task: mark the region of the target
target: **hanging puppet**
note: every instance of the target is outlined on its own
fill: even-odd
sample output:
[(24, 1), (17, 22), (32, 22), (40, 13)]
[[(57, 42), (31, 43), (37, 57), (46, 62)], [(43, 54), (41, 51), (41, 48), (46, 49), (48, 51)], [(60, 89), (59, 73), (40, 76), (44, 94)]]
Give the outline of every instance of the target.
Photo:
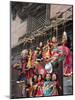
[(44, 96), (51, 96), (53, 91), (53, 82), (51, 80), (51, 74), (47, 73), (45, 79), (44, 86), (43, 90), (44, 88)]
[(64, 68), (63, 66), (64, 70), (64, 75), (67, 76), (71, 76), (72, 74), (72, 52), (69, 50), (71, 49), (66, 46), (67, 42), (67, 34), (68, 33), (64, 32), (62, 38), (62, 46), (58, 46), (60, 47), (58, 48), (64, 52), (64, 57), (65, 55), (64, 60), (64, 66), (63, 64)]

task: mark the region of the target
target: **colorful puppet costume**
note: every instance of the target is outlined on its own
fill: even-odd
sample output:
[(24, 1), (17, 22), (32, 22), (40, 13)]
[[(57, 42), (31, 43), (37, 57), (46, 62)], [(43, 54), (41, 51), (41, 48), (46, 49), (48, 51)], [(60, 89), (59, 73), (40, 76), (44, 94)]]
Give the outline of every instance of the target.
[(44, 86), (44, 96), (51, 96), (53, 92), (53, 86), (50, 86), (54, 83), (50, 81), (45, 81)]
[(64, 51), (65, 58), (64, 61), (64, 74), (65, 76), (69, 76), (72, 75), (72, 56), (71, 52), (69, 48), (65, 46), (60, 46), (59, 49), (63, 51)]
[(64, 32), (62, 38), (62, 46), (59, 47), (59, 49), (63, 51), (65, 57), (63, 66), (64, 70), (64, 75), (67, 76), (71, 76), (72, 74), (72, 54), (69, 48), (66, 46), (67, 42), (67, 34), (68, 33)]

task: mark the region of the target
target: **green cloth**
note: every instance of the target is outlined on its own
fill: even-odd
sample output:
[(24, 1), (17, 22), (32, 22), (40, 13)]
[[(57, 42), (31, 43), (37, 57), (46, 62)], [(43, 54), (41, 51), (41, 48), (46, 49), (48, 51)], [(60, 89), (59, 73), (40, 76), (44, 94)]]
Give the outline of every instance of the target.
[(48, 40), (51, 40), (52, 39), (52, 35), (50, 33), (48, 36)]
[(64, 61), (64, 57), (60, 58), (59, 58), (58, 62), (59, 60), (59, 62)]
[(52, 62), (52, 65), (55, 66), (58, 64), (58, 61), (54, 62)]

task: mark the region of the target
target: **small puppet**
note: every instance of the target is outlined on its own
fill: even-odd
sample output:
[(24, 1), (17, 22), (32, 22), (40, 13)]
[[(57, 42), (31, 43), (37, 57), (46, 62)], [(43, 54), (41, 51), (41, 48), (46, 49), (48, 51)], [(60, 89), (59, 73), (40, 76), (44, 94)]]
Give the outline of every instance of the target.
[(42, 75), (38, 75), (38, 79), (37, 88), (36, 96), (43, 96), (44, 95), (43, 90), (44, 82), (42, 78)]
[(49, 73), (47, 73), (45, 79), (44, 86), (43, 90), (44, 88), (44, 96), (51, 96), (52, 95), (53, 87), (53, 82), (51, 80), (51, 74)]
[(28, 69), (32, 68), (32, 50), (30, 48), (29, 54), (27, 66)]
[(53, 87), (52, 96), (54, 96), (58, 95), (58, 91), (57, 87), (61, 87), (59, 86), (58, 85), (57, 77), (55, 73), (53, 73), (52, 76)]
[(52, 73), (53, 69), (53, 67), (50, 61), (51, 59), (49, 51), (45, 54), (45, 69), (47, 73)]

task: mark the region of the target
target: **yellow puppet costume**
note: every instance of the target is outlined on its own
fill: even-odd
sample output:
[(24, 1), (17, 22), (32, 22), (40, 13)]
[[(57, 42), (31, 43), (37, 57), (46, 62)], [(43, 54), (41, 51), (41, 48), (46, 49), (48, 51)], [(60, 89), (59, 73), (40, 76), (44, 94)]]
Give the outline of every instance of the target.
[(27, 66), (28, 69), (32, 68), (32, 50), (30, 48), (29, 55)]

